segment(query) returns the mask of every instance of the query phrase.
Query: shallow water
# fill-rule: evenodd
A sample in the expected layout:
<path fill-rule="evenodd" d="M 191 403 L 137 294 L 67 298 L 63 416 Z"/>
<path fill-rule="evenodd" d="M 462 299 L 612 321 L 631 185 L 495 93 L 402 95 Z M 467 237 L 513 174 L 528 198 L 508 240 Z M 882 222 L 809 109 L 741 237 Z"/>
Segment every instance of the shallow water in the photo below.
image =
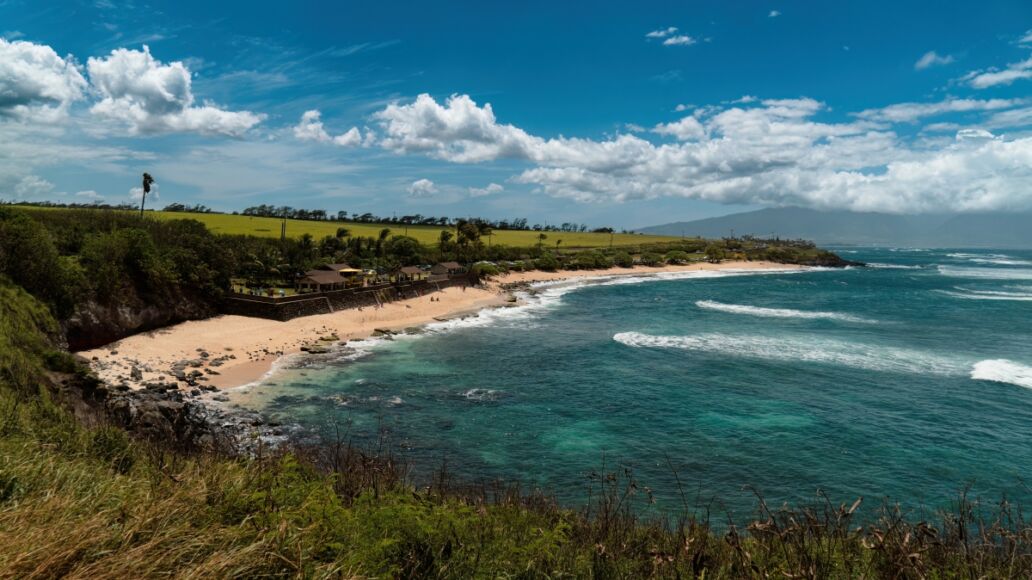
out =
<path fill-rule="evenodd" d="M 447 460 L 449 471 L 465 479 L 502 478 L 547 487 L 569 502 L 583 501 L 591 470 L 628 465 L 642 485 L 654 489 L 661 509 L 681 506 L 673 465 L 692 504 L 747 514 L 755 504 L 749 485 L 775 504 L 813 500 L 819 488 L 843 503 L 865 495 L 868 507 L 885 497 L 911 508 L 943 507 L 965 487 L 986 499 L 1032 500 L 1032 492 L 1023 482 L 1032 464 L 1032 278 L 1032 252 L 959 250 L 923 251 L 846 249 L 844 257 L 875 263 L 873 268 L 782 273 L 672 274 L 544 285 L 525 307 L 487 312 L 473 319 L 431 325 L 423 336 L 369 342 L 345 353 L 302 361 L 302 368 L 284 368 L 237 400 L 329 435 L 338 425 L 357 441 L 372 442 L 383 429 L 398 452 L 424 473 Z"/>

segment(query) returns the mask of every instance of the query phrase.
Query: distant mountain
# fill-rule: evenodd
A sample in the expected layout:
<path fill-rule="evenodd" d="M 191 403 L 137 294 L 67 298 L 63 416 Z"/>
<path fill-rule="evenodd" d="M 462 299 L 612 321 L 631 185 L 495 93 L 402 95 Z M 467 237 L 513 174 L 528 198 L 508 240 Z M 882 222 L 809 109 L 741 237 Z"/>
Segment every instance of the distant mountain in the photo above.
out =
<path fill-rule="evenodd" d="M 947 247 L 1032 248 L 1032 213 L 997 213 L 912 216 L 841 211 L 821 211 L 802 208 L 791 207 L 766 209 L 686 222 L 678 222 L 636 229 L 641 233 L 661 235 L 716 237 L 751 235 L 809 239 L 821 244 L 844 244 L 922 247 Z"/>

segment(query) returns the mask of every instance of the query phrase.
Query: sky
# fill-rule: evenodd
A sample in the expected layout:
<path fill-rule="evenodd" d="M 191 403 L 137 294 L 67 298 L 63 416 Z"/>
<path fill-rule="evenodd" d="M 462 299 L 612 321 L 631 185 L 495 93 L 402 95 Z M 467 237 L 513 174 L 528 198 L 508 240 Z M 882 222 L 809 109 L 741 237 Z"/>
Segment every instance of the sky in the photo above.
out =
<path fill-rule="evenodd" d="M 907 214 L 1032 210 L 1032 3 L 1020 0 L 965 2 L 864 1 L 494 2 L 317 2 L 85 0 L 0 0 L 0 200 L 131 203 L 144 170 L 158 181 L 156 207 L 178 202 L 229 211 L 263 203 L 353 213 L 530 219 L 531 223 L 577 222 L 623 229 L 783 205 Z"/>

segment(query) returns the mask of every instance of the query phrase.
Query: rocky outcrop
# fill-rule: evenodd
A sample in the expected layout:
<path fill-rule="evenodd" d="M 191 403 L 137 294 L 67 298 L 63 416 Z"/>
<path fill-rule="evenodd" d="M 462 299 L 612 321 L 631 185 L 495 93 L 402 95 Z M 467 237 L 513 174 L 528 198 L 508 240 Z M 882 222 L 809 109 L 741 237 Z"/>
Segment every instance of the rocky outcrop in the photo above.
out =
<path fill-rule="evenodd" d="M 116 304 L 106 305 L 91 301 L 78 306 L 72 316 L 62 323 L 69 350 L 74 351 L 85 350 L 111 343 L 130 335 L 178 323 L 183 321 L 207 318 L 213 316 L 217 313 L 214 305 L 203 300 L 183 297 L 158 304 L 147 304 L 136 300 Z"/>
<path fill-rule="evenodd" d="M 90 372 L 83 369 L 73 375 L 63 375 L 58 381 L 61 389 L 81 415 L 86 408 L 94 417 L 124 429 L 137 437 L 189 451 L 204 450 L 234 454 L 251 452 L 260 442 L 274 443 L 291 435 L 292 429 L 265 420 L 259 413 L 236 409 L 230 409 L 214 404 L 221 398 L 214 387 L 201 386 L 185 392 L 167 383 L 147 383 L 144 389 L 134 390 L 122 385 L 113 386 L 106 384 Z"/>

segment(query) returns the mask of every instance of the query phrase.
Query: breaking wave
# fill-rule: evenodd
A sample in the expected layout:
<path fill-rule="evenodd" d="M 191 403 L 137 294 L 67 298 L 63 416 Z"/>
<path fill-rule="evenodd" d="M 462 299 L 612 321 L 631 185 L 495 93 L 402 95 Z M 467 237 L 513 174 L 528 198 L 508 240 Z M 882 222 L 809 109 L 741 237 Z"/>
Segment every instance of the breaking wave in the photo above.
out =
<path fill-rule="evenodd" d="M 740 314 L 765 317 L 834 320 L 856 323 L 877 323 L 876 320 L 836 312 L 804 311 L 792 309 L 759 307 L 753 306 L 722 303 L 708 300 L 701 300 L 694 303 L 701 308 L 736 314 Z"/>
<path fill-rule="evenodd" d="M 959 287 L 955 287 L 955 291 L 945 290 L 939 290 L 940 293 L 956 298 L 975 300 L 1027 301 L 1032 301 L 1032 292 L 1024 291 L 1013 292 L 1009 291 L 981 290 L 970 289 Z M 1025 287 L 1017 286 L 1011 288 L 1029 288 Z"/>
<path fill-rule="evenodd" d="M 921 265 L 909 265 L 886 263 L 867 263 L 868 267 L 876 269 L 904 269 L 913 270 L 922 269 L 925 267 Z"/>
<path fill-rule="evenodd" d="M 952 277 L 1009 280 L 1032 280 L 1032 269 L 1002 268 L 964 267 L 945 266 L 941 265 L 937 267 L 941 275 Z"/>
<path fill-rule="evenodd" d="M 975 364 L 970 375 L 972 379 L 1011 384 L 1032 389 L 1032 367 L 1025 366 L 1006 359 L 990 359 L 981 361 Z"/>
<path fill-rule="evenodd" d="M 811 339 L 780 338 L 752 335 L 729 335 L 716 333 L 682 336 L 657 336 L 634 332 L 622 332 L 614 335 L 615 341 L 628 346 L 642 348 L 660 348 L 713 353 L 770 360 L 834 364 L 877 371 L 926 374 L 947 376 L 961 374 L 967 367 L 958 365 L 956 361 L 922 351 L 878 346 L 832 340 L 815 341 Z"/>

